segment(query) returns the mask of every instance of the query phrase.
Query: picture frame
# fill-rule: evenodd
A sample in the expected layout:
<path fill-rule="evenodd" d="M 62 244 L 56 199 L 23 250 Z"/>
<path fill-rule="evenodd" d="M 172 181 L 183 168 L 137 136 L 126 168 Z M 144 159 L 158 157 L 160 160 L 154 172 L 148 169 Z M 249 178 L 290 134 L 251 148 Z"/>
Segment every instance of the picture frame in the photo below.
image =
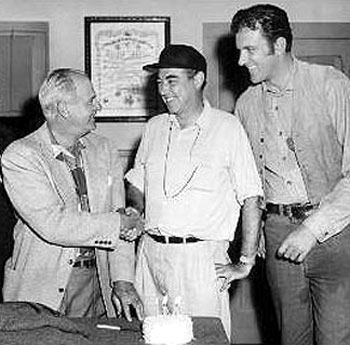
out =
<path fill-rule="evenodd" d="M 96 116 L 96 121 L 107 122 L 111 121 L 120 122 L 130 122 L 147 121 L 149 117 L 155 115 L 162 106 L 158 93 L 154 76 L 141 68 L 145 65 L 157 62 L 162 49 L 170 43 L 170 17 L 160 16 L 118 16 L 114 17 L 100 16 L 88 16 L 84 18 L 85 42 L 85 71 L 90 77 L 96 93 L 102 105 L 102 109 Z"/>

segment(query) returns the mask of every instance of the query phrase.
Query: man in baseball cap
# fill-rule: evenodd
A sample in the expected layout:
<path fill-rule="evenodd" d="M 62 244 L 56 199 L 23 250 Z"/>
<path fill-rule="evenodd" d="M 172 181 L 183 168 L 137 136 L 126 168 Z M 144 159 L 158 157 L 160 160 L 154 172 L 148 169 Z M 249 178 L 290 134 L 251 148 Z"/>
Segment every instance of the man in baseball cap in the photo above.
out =
<path fill-rule="evenodd" d="M 133 168 L 125 175 L 128 182 L 128 198 L 140 213 L 145 213 L 147 229 L 140 243 L 136 272 L 136 288 L 144 304 L 145 315 L 156 315 L 161 312 L 155 302 L 168 296 L 168 308 L 193 316 L 220 317 L 230 338 L 230 316 L 228 288 L 233 280 L 246 277 L 254 265 L 260 219 L 258 200 L 262 193 L 261 185 L 249 143 L 241 124 L 233 115 L 211 107 L 203 96 L 207 65 L 204 56 L 191 46 L 175 44 L 165 47 L 161 53 L 158 62 L 144 67 L 146 71 L 157 72 L 158 90 L 169 112 L 151 118 L 146 125 Z M 243 213 L 243 243 L 240 263 L 232 265 L 227 254 L 229 243 L 233 239 L 241 208 Z"/>

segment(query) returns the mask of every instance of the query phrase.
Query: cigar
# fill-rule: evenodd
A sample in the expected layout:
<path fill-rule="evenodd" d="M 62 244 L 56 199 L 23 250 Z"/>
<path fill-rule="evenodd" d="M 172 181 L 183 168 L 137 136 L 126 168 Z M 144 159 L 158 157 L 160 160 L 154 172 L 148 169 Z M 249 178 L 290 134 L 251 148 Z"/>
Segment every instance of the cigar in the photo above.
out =
<path fill-rule="evenodd" d="M 118 330 L 118 331 L 121 330 L 121 327 L 113 325 L 99 324 L 97 324 L 97 328 L 103 329 Z"/>

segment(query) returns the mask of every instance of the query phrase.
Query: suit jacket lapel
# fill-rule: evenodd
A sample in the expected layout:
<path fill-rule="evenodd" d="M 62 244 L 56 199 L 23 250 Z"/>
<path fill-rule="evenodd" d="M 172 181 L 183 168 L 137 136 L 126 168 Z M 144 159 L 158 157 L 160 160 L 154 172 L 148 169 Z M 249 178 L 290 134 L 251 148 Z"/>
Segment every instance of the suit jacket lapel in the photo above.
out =
<path fill-rule="evenodd" d="M 65 203 L 73 202 L 77 202 L 77 197 L 73 180 L 70 172 L 66 164 L 60 160 L 56 159 L 53 153 L 52 146 L 47 126 L 45 123 L 38 131 L 38 139 L 39 149 L 41 153 L 44 157 L 48 164 L 48 167 L 53 181 L 58 192 L 58 193 Z"/>
<path fill-rule="evenodd" d="M 99 169 L 99 157 L 95 154 L 95 150 L 91 147 L 89 148 L 90 142 L 84 138 L 83 143 L 85 147 L 82 151 L 82 155 L 84 164 L 84 169 L 87 186 L 89 202 L 91 212 L 95 212 L 99 210 L 99 200 L 103 200 L 101 186 L 97 182 L 103 180 L 100 175 L 105 173 L 103 169 Z"/>

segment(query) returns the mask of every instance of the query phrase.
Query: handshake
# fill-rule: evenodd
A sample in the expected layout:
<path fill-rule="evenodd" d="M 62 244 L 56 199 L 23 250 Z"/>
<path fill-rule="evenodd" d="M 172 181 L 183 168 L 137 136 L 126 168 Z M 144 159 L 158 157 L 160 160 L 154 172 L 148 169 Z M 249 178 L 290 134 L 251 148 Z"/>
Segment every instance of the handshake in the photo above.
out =
<path fill-rule="evenodd" d="M 144 232 L 145 222 L 144 218 L 140 215 L 139 211 L 132 207 L 124 208 L 119 208 L 118 211 L 120 215 L 120 238 L 127 241 L 134 241 L 138 237 Z"/>

